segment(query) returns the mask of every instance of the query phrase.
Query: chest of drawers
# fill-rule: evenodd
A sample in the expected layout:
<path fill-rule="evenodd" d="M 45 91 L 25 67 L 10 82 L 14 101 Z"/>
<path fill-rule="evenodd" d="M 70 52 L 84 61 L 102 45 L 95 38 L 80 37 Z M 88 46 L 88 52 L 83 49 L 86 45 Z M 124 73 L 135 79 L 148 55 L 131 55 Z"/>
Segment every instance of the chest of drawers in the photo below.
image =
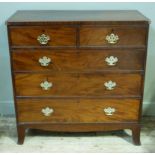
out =
<path fill-rule="evenodd" d="M 17 11 L 7 22 L 11 65 L 14 94 L 18 134 L 18 143 L 23 144 L 26 129 L 39 129 L 52 131 L 79 132 L 98 132 L 112 130 L 131 129 L 133 140 L 136 145 L 140 145 L 140 122 L 142 105 L 145 70 L 145 65 L 147 49 L 147 40 L 148 36 L 149 20 L 137 11 Z"/>

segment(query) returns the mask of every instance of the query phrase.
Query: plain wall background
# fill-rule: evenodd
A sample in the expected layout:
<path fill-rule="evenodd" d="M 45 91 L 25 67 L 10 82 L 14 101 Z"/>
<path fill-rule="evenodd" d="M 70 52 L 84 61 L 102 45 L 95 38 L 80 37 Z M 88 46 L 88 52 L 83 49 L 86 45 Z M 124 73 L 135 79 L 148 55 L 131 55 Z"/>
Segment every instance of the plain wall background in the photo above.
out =
<path fill-rule="evenodd" d="M 14 108 L 12 90 L 11 76 L 10 69 L 9 55 L 7 37 L 7 31 L 5 23 L 8 18 L 17 10 L 138 10 L 150 19 L 151 21 L 150 29 L 149 34 L 149 44 L 148 51 L 147 64 L 146 69 L 147 69 L 146 73 L 145 90 L 143 110 L 143 114 L 148 115 L 155 115 L 155 3 L 100 3 L 80 3 L 82 2 L 76 3 L 46 3 L 42 2 L 38 3 L 34 3 L 30 2 L 26 3 L 2 3 L 1 1 L 0 6 L 0 114 L 4 115 L 13 114 L 14 114 Z"/>

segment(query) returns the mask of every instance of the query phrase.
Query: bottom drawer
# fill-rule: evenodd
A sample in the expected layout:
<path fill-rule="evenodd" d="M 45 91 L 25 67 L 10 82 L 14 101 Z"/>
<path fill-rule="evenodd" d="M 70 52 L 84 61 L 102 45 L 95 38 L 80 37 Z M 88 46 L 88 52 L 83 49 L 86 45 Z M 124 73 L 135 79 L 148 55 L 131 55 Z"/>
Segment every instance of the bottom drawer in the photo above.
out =
<path fill-rule="evenodd" d="M 80 100 L 74 99 L 17 99 L 17 106 L 18 118 L 19 122 L 35 122 L 68 123 L 91 123 L 108 122 L 133 121 L 137 121 L 138 119 L 139 114 L 140 100 L 136 99 L 78 99 Z"/>

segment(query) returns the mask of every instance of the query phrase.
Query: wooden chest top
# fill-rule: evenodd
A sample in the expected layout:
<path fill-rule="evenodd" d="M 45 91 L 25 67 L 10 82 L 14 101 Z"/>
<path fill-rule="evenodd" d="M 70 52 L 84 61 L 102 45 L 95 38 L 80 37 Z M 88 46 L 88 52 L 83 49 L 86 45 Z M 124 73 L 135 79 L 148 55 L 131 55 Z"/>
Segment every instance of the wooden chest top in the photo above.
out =
<path fill-rule="evenodd" d="M 125 10 L 105 11 L 94 11 L 90 10 L 86 11 L 64 11 L 66 10 L 60 11 L 38 10 L 34 11 L 17 11 L 13 16 L 8 19 L 7 24 L 10 25 L 20 25 L 24 24 L 24 25 L 28 24 L 29 25 L 37 25 L 53 23 L 73 24 L 98 24 L 98 23 L 101 24 L 101 23 L 108 24 L 134 24 L 138 23 L 143 24 L 147 24 L 149 21 L 149 19 L 147 18 L 139 12 L 135 10 Z"/>

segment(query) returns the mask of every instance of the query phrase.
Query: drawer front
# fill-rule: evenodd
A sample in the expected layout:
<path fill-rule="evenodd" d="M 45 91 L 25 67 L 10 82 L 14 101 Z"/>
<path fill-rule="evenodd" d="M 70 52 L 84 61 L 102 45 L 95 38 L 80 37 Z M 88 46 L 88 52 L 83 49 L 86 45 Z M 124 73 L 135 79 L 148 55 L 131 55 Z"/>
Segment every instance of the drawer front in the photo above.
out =
<path fill-rule="evenodd" d="M 109 28 L 99 27 L 84 27 L 80 29 L 80 46 L 111 46 L 109 47 L 118 46 L 127 46 L 142 47 L 146 46 L 146 40 L 147 29 L 143 27 L 134 27 L 130 28 L 130 27 L 125 28 L 125 26 L 121 27 L 113 27 Z"/>
<path fill-rule="evenodd" d="M 17 100 L 17 104 L 18 118 L 19 122 L 40 122 L 59 123 L 63 123 L 67 122 L 72 123 L 85 123 L 110 122 L 131 121 L 137 121 L 138 119 L 139 109 L 140 105 L 140 101 L 136 99 L 89 99 L 75 100 L 67 99 L 65 100 L 59 99 L 47 100 L 49 99 L 44 100 L 44 99 L 39 100 L 35 99 L 30 100 L 28 99 L 19 99 Z"/>
<path fill-rule="evenodd" d="M 89 50 L 45 50 L 38 49 L 36 50 L 26 50 L 20 49 L 22 50 L 18 50 L 12 51 L 13 58 L 13 69 L 16 71 L 69 71 L 67 72 L 72 71 L 72 72 L 77 71 L 88 71 L 107 70 L 143 70 L 144 68 L 144 59 L 145 51 L 143 50 Z"/>
<path fill-rule="evenodd" d="M 10 34 L 11 46 L 75 46 L 76 44 L 76 29 L 73 27 L 55 27 L 37 26 L 23 26 L 21 27 L 11 27 L 10 30 Z"/>
<path fill-rule="evenodd" d="M 53 73 L 49 74 L 15 74 L 15 79 L 16 95 L 19 96 L 56 96 L 60 97 L 67 96 L 96 96 L 100 97 L 109 96 L 140 96 L 141 94 L 141 84 L 142 76 L 139 74 L 95 74 L 91 73 L 79 74 L 74 74 Z"/>

